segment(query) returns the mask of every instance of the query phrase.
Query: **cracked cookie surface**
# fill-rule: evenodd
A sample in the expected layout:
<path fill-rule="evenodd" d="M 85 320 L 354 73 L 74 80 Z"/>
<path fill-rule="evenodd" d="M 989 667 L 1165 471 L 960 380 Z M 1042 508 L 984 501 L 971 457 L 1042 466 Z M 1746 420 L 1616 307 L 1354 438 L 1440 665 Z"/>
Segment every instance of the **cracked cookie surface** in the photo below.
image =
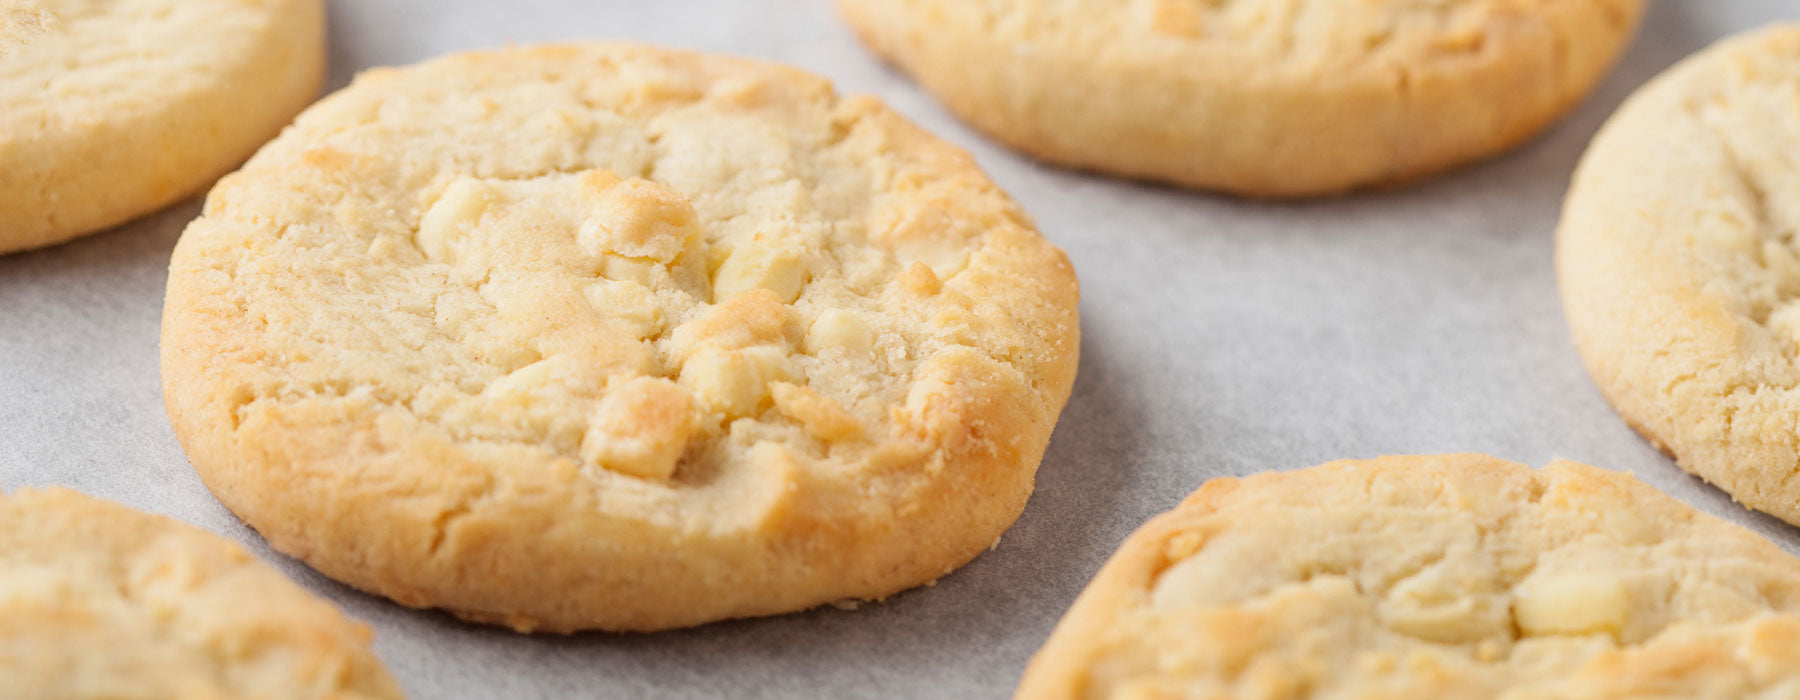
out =
<path fill-rule="evenodd" d="M 1747 530 L 1698 512 L 1628 475 L 1561 460 L 1538 470 L 1483 455 L 1438 455 L 1337 462 L 1298 471 L 1215 479 L 1132 535 L 1081 595 L 1026 671 L 1019 698 L 1792 698 L 1800 677 L 1800 561 Z"/>
<path fill-rule="evenodd" d="M 164 324 L 165 397 L 184 447 L 215 494 L 280 549 L 345 582 L 401 601 L 526 630 L 659 629 L 885 595 L 936 579 L 991 546 L 1022 509 L 1053 426 L 1071 388 L 1077 357 L 1076 280 L 1068 262 L 962 152 L 929 136 L 870 98 L 839 98 L 824 80 L 781 66 L 638 46 L 593 43 L 456 55 L 407 68 L 374 70 L 305 113 L 292 129 L 218 186 L 174 253 Z"/>
<path fill-rule="evenodd" d="M 0 0 L 0 119 L 0 253 L 49 245 L 119 224 L 195 193 L 244 160 L 316 96 L 324 71 L 323 7 L 320 0 Z"/>
<path fill-rule="evenodd" d="M 1558 232 L 1558 279 L 1573 338 L 1596 382 L 1623 418 L 1689 470 L 1751 507 L 1800 524 L 1800 365 L 1800 249 L 1794 235 L 1800 223 L 1800 170 L 1794 163 L 1800 151 L 1800 26 L 1780 26 L 1729 39 L 1679 64 L 1632 96 L 1597 136 L 1576 173 Z"/>
<path fill-rule="evenodd" d="M 69 700 L 254 697 L 271 699 L 372 700 L 402 696 L 370 649 L 370 630 L 345 618 L 330 604 L 307 593 L 233 543 L 178 522 L 57 488 L 0 495 L 0 684 L 8 698 Z"/>
<path fill-rule="evenodd" d="M 1532 136 L 1574 105 L 1598 81 L 1633 34 L 1645 4 L 1640 0 L 1360 0 L 1352 3 L 1269 0 L 837 0 L 840 11 L 871 47 L 913 75 L 957 114 L 998 139 L 1043 160 L 1110 173 L 1255 196 L 1305 196 L 1402 181 L 1502 151 Z"/>

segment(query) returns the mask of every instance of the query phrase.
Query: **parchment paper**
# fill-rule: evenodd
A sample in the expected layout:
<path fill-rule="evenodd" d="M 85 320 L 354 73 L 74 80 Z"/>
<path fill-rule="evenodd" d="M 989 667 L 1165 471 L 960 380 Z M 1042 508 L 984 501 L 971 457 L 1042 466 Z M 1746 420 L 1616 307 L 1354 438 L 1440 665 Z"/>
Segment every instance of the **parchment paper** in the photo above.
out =
<path fill-rule="evenodd" d="M 853 611 L 830 609 L 653 635 L 526 637 L 407 609 L 346 589 L 271 551 L 213 499 L 190 469 L 167 423 L 158 388 L 157 335 L 168 253 L 199 204 L 187 203 L 114 231 L 45 251 L 0 257 L 0 487 L 59 484 L 183 520 L 233 538 L 377 629 L 377 650 L 414 698 L 645 697 L 746 698 L 831 697 L 1003 698 L 1072 599 L 1126 534 L 1209 478 L 1392 453 L 1478 451 L 1535 464 L 1560 456 L 1633 473 L 1689 503 L 1753 528 L 1795 551 L 1800 531 L 1737 507 L 1722 493 L 1684 474 L 1621 423 L 1592 385 L 1568 339 L 1551 271 L 1553 232 L 1569 175 L 1596 128 L 1630 91 L 1681 57 L 1731 32 L 1800 12 L 1790 0 L 1659 0 L 1620 67 L 1578 111 L 1539 140 L 1503 158 L 1403 189 L 1299 204 L 1254 203 L 1082 175 L 1034 164 L 961 126 L 908 80 L 865 53 L 823 0 L 332 0 L 332 89 L 369 66 L 408 63 L 458 49 L 582 37 L 624 38 L 787 61 L 829 76 L 847 93 L 875 93 L 935 133 L 969 149 L 1074 260 L 1083 287 L 1080 377 L 1045 460 L 1029 508 L 996 548 L 937 584 Z"/>

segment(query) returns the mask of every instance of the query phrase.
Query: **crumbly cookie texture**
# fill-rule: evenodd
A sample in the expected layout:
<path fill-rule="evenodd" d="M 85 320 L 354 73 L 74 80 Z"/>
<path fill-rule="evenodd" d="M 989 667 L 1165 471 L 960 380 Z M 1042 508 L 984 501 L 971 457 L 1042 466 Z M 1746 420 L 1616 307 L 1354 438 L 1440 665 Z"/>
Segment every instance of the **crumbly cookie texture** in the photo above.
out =
<path fill-rule="evenodd" d="M 48 245 L 123 223 L 202 189 L 244 160 L 316 96 L 324 70 L 323 7 L 319 0 L 0 0 L 0 161 L 0 253 Z"/>
<path fill-rule="evenodd" d="M 0 497 L 0 685 L 7 697 L 22 700 L 158 700 L 168 698 L 232 698 L 369 700 L 402 696 L 370 649 L 370 630 L 345 618 L 332 605 L 305 592 L 231 542 L 180 523 L 60 489 L 24 490 Z"/>
<path fill-rule="evenodd" d="M 871 98 L 838 98 L 824 79 L 770 64 L 629 45 L 580 44 L 457 55 L 408 68 L 372 71 L 303 115 L 294 127 L 216 188 L 174 253 L 163 332 L 165 394 L 176 431 L 211 489 L 274 545 L 342 581 L 401 601 L 526 630 L 652 630 L 887 595 L 938 578 L 992 545 L 1021 510 L 1078 362 L 1077 286 L 1070 264 L 963 152 L 929 136 Z"/>
<path fill-rule="evenodd" d="M 1402 181 L 1499 152 L 1530 138 L 1573 106 L 1602 76 L 1634 33 L 1644 0 L 1360 0 L 1353 2 L 1252 0 L 837 0 L 842 14 L 871 47 L 910 73 L 957 114 L 998 139 L 1043 160 L 1115 174 L 1254 196 L 1305 196 Z"/>
<path fill-rule="evenodd" d="M 1800 170 L 1793 161 L 1800 147 L 1800 26 L 1780 26 L 1733 38 L 1690 58 L 1639 91 L 1599 133 L 1575 176 L 1558 233 L 1557 266 L 1562 296 L 1574 339 L 1597 383 L 1623 417 L 1687 470 L 1720 487 L 1745 505 L 1800 524 L 1800 366 L 1800 249 L 1794 236 L 1800 221 Z"/>
<path fill-rule="evenodd" d="M 1790 698 L 1800 691 L 1800 562 L 1751 532 L 1707 516 L 1624 474 L 1559 460 L 1539 470 L 1482 455 L 1441 455 L 1338 462 L 1300 471 L 1215 479 L 1131 536 L 1074 605 L 1025 673 L 1018 698 L 1376 698 L 1409 699 Z"/>

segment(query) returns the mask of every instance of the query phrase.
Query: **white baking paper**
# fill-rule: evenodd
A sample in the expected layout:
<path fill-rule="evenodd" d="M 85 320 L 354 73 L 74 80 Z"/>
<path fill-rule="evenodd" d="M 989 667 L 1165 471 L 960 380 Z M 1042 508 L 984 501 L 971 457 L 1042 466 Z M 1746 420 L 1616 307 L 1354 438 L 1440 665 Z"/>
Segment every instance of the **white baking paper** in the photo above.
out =
<path fill-rule="evenodd" d="M 414 698 L 651 697 L 736 698 L 1006 698 L 1025 664 L 1080 589 L 1128 532 L 1209 478 L 1392 453 L 1479 451 L 1536 464 L 1561 456 L 1633 473 L 1689 503 L 1753 528 L 1794 550 L 1800 531 L 1744 510 L 1718 491 L 1682 473 L 1620 421 L 1593 387 L 1569 341 L 1552 275 L 1553 233 L 1566 183 L 1588 139 L 1629 92 L 1683 56 L 1734 31 L 1797 13 L 1791 0 L 1659 0 L 1640 37 L 1609 80 L 1566 121 L 1511 155 L 1404 189 L 1303 203 L 1258 203 L 1093 177 L 1035 164 L 961 126 L 915 85 L 865 52 L 822 0 L 332 0 L 332 88 L 369 66 L 408 63 L 453 50 L 560 39 L 623 38 L 790 62 L 834 78 L 842 91 L 875 93 L 929 129 L 968 149 L 1037 219 L 1045 235 L 1068 251 L 1083 283 L 1081 372 L 1023 516 L 994 550 L 936 584 L 852 611 L 829 609 L 660 634 L 527 637 L 404 608 L 348 590 L 271 551 L 212 498 L 187 464 L 162 411 L 157 358 L 159 316 L 168 252 L 199 204 L 188 202 L 120 229 L 40 252 L 0 257 L 0 487 L 59 484 L 186 521 L 233 538 L 377 630 L 377 650 Z"/>

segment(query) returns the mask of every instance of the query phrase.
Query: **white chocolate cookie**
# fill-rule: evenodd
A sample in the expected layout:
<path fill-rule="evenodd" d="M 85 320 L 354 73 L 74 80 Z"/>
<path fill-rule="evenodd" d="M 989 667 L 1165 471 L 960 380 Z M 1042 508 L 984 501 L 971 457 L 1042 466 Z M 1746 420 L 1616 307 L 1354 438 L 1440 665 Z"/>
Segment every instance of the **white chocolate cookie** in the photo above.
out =
<path fill-rule="evenodd" d="M 1790 698 L 1800 691 L 1800 562 L 1749 531 L 1707 516 L 1624 474 L 1559 461 L 1539 470 L 1481 455 L 1442 455 L 1339 462 L 1297 471 L 1215 479 L 1131 536 L 1078 599 L 1026 672 L 1017 695 L 1020 699 L 1306 698 L 1474 699 Z"/>
<path fill-rule="evenodd" d="M 324 20 L 321 0 L 0 0 L 0 153 L 0 253 L 52 244 L 126 222 L 200 190 L 244 160 L 316 96 L 324 69 Z"/>
<path fill-rule="evenodd" d="M 180 523 L 58 489 L 0 495 L 0 695 L 19 700 L 161 700 L 169 698 L 256 698 L 270 700 L 370 700 L 400 698 L 400 692 L 370 650 L 369 629 L 344 618 L 334 606 L 305 592 L 231 542 Z"/>
<path fill-rule="evenodd" d="M 172 262 L 163 332 L 164 391 L 174 425 L 195 466 L 218 497 L 280 549 L 345 582 L 399 601 L 526 630 L 651 630 L 883 596 L 936 579 L 988 548 L 1019 514 L 1076 370 L 1078 290 L 1071 265 L 969 159 L 869 98 L 838 98 L 824 80 L 782 66 L 638 46 L 589 43 L 461 54 L 406 68 L 375 70 L 319 104 L 210 194 L 205 212 L 185 233 Z"/>
<path fill-rule="evenodd" d="M 871 47 L 914 76 L 956 113 L 995 138 L 1046 161 L 1115 174 L 1254 196 L 1306 196 L 1408 180 L 1505 150 L 1536 134 L 1573 106 L 1603 75 L 1636 30 L 1644 0 L 840 0 L 840 11 Z"/>
<path fill-rule="evenodd" d="M 1623 417 L 1689 471 L 1718 486 L 1748 506 L 1800 524 L 1800 324 L 1800 164 L 1800 26 L 1781 26 L 1730 39 L 1683 62 L 1632 96 L 1596 137 L 1574 179 L 1558 234 L 1558 281 L 1573 337 L 1597 383 Z"/>

